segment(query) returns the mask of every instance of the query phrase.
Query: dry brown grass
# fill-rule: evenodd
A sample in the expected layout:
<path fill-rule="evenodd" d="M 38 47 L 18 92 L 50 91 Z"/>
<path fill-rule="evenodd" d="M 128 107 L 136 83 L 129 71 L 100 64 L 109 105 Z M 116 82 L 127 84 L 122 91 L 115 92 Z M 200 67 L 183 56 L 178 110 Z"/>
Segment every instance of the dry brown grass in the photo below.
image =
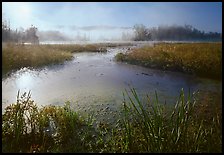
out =
<path fill-rule="evenodd" d="M 62 50 L 55 48 L 48 48 L 47 46 L 35 45 L 22 45 L 8 44 L 4 44 L 2 48 L 2 64 L 3 74 L 9 72 L 13 70 L 19 69 L 23 67 L 32 67 L 34 68 L 39 67 L 50 64 L 59 63 L 72 59 L 72 53 L 66 50 Z"/>
<path fill-rule="evenodd" d="M 40 46 L 46 47 L 50 49 L 64 50 L 71 52 L 105 52 L 107 51 L 106 48 L 101 45 L 95 44 L 88 44 L 84 45 L 74 44 L 55 44 L 53 45 L 42 45 Z"/>
<path fill-rule="evenodd" d="M 19 69 L 23 67 L 30 67 L 35 68 L 48 65 L 50 64 L 54 64 L 61 63 L 67 60 L 71 60 L 73 56 L 72 52 L 106 52 L 106 45 L 97 44 L 93 44 L 81 45 L 73 44 L 41 45 L 27 45 L 17 44 L 7 43 L 3 43 L 2 46 L 2 62 L 3 60 L 2 67 L 3 71 L 2 74 L 4 75 L 9 72 Z"/>
<path fill-rule="evenodd" d="M 122 61 L 126 61 L 130 63 L 135 64 L 141 65 L 146 67 L 157 68 L 167 70 L 178 71 L 195 74 L 204 77 L 221 78 L 221 69 L 222 63 L 221 59 L 222 55 L 222 43 L 160 43 L 153 46 L 155 47 L 147 46 L 133 50 L 125 55 L 120 54 L 117 58 Z"/>

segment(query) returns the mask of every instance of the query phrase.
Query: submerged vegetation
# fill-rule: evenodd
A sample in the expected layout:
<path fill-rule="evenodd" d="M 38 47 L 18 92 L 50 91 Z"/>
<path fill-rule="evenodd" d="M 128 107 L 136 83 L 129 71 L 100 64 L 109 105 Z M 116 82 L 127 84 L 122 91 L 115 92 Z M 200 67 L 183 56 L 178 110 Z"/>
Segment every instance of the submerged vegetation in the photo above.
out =
<path fill-rule="evenodd" d="M 221 72 L 222 64 L 222 43 L 159 43 L 154 46 L 146 46 L 139 48 L 133 50 L 124 54 L 120 53 L 115 56 L 117 61 L 122 61 L 151 68 L 156 68 L 165 70 L 178 71 L 197 75 L 202 77 L 206 77 L 218 79 L 221 79 L 222 71 Z"/>
<path fill-rule="evenodd" d="M 38 108 L 34 101 L 32 101 L 30 93 L 24 94 L 20 96 L 18 91 L 17 102 L 8 106 L 2 116 L 2 151 L 5 152 L 114 152 L 192 152 L 221 152 L 222 148 L 222 119 L 220 111 L 211 115 L 212 120 L 205 124 L 206 117 L 197 120 L 200 109 L 196 108 L 199 103 L 196 95 L 191 95 L 185 96 L 182 89 L 179 98 L 174 107 L 168 110 L 166 106 L 159 103 L 157 94 L 154 102 L 148 96 L 148 101 L 143 103 L 138 96 L 135 89 L 131 89 L 131 95 L 127 91 L 124 97 L 123 106 L 120 117 L 114 126 L 109 126 L 106 122 L 101 122 L 95 127 L 93 126 L 94 120 L 92 115 L 84 116 L 77 112 L 73 111 L 68 101 L 63 107 L 50 105 Z"/>

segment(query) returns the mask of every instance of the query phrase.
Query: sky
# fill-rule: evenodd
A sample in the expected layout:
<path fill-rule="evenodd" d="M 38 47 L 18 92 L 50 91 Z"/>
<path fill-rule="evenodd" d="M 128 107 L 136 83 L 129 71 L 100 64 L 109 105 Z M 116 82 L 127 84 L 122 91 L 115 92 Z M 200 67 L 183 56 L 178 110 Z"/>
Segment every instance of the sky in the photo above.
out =
<path fill-rule="evenodd" d="M 90 36 L 97 32 L 97 37 L 102 37 L 106 35 L 113 37 L 122 32 L 130 31 L 135 24 L 142 24 L 148 27 L 157 27 L 163 25 L 167 26 L 174 25 L 191 25 L 200 30 L 207 32 L 222 32 L 222 2 L 2 2 L 2 8 L 3 18 L 10 21 L 10 27 L 14 29 L 17 28 L 22 27 L 26 29 L 32 25 L 36 26 L 39 30 L 46 31 L 59 31 L 67 35 L 75 35 L 84 33 Z"/>

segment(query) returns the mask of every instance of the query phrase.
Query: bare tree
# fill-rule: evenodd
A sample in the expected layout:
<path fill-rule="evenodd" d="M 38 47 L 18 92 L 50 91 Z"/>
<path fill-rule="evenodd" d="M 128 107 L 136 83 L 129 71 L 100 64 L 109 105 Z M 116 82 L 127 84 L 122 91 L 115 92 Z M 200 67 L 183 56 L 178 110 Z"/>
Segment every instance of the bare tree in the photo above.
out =
<path fill-rule="evenodd" d="M 10 41 L 10 33 L 11 31 L 10 26 L 10 22 L 8 21 L 7 23 L 7 21 L 3 16 L 2 18 L 2 42 L 5 42 Z"/>
<path fill-rule="evenodd" d="M 151 40 L 151 36 L 150 32 L 144 25 L 140 24 L 136 24 L 135 26 L 134 24 L 134 32 L 135 34 L 134 41 L 146 41 Z"/>
<path fill-rule="evenodd" d="M 32 24 L 31 27 L 25 31 L 26 37 L 25 38 L 26 42 L 29 42 L 33 44 L 39 44 L 39 39 L 37 35 L 36 34 L 38 29 L 34 26 Z"/>

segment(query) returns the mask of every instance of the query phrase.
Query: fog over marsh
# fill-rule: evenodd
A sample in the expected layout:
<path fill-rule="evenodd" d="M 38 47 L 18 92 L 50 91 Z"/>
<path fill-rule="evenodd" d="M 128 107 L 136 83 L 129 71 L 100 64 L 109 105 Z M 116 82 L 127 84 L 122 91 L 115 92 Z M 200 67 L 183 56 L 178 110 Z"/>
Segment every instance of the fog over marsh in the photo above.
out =
<path fill-rule="evenodd" d="M 38 34 L 40 41 L 51 40 L 59 40 L 63 41 L 76 40 L 95 40 L 130 40 L 133 36 L 134 32 L 133 27 L 137 24 L 142 24 L 148 28 L 154 28 L 174 26 L 181 26 L 190 25 L 194 28 L 205 33 L 214 32 L 222 33 L 222 5 L 218 2 L 211 3 L 201 2 L 196 3 L 186 2 L 182 3 L 174 2 L 142 2 L 138 3 L 126 2 L 122 3 L 118 2 L 89 2 L 85 3 L 81 2 L 43 2 L 45 3 L 39 2 L 34 3 L 30 2 L 3 2 L 3 20 L 7 21 L 7 23 L 13 30 L 22 28 L 27 29 L 32 25 L 38 28 Z"/>

